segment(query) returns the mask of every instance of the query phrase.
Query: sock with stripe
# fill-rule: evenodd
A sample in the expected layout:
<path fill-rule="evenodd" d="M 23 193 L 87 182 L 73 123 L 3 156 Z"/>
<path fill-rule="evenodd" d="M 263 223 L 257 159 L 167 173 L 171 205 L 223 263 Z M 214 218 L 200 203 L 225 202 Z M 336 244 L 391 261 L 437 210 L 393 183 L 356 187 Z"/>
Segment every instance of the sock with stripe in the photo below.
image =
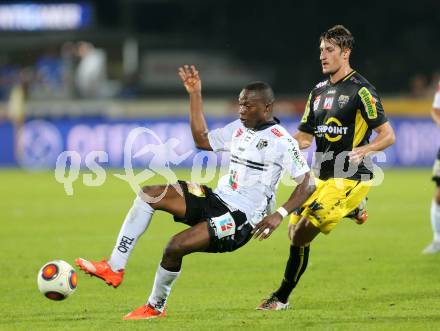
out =
<path fill-rule="evenodd" d="M 298 283 L 301 276 L 307 268 L 310 246 L 302 247 L 295 246 L 291 245 L 290 248 L 290 255 L 286 267 L 283 280 L 280 287 L 274 294 L 281 302 L 286 303 L 291 293 Z"/>

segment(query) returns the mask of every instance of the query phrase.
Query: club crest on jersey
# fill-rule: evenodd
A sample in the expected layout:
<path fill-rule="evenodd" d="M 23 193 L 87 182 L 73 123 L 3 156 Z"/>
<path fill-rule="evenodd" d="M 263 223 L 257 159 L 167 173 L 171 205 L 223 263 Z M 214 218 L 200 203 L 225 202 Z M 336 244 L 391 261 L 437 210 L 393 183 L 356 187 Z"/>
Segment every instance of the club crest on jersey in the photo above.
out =
<path fill-rule="evenodd" d="M 258 150 L 262 150 L 264 148 L 268 146 L 268 141 L 264 139 L 260 139 L 260 140 L 257 144 L 256 146 Z"/>
<path fill-rule="evenodd" d="M 235 233 L 236 225 L 234 220 L 231 214 L 227 213 L 221 216 L 211 218 L 210 222 L 214 229 L 215 229 L 217 238 L 221 239 L 222 238 L 236 234 Z"/>
<path fill-rule="evenodd" d="M 276 128 L 272 128 L 271 131 L 274 135 L 278 137 L 282 137 L 284 135 Z"/>
<path fill-rule="evenodd" d="M 313 109 L 316 110 L 318 108 L 320 101 L 321 97 L 320 95 L 318 96 L 314 99 L 313 105 Z"/>
<path fill-rule="evenodd" d="M 338 104 L 340 108 L 342 108 L 347 104 L 349 100 L 349 96 L 345 95 L 340 95 L 338 99 Z"/>
<path fill-rule="evenodd" d="M 330 110 L 332 107 L 334 99 L 334 97 L 326 97 L 324 101 L 323 109 Z"/>

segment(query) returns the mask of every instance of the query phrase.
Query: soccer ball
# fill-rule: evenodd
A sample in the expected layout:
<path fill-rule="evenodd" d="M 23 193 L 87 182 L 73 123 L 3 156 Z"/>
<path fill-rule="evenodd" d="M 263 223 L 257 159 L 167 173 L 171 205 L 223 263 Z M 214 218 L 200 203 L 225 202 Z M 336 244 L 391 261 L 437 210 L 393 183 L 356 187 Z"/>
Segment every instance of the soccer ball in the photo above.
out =
<path fill-rule="evenodd" d="M 42 267 L 38 273 L 37 280 L 39 291 L 49 299 L 58 301 L 63 300 L 72 294 L 75 290 L 77 286 L 77 276 L 76 272 L 72 266 L 63 260 L 55 260 L 47 263 Z"/>

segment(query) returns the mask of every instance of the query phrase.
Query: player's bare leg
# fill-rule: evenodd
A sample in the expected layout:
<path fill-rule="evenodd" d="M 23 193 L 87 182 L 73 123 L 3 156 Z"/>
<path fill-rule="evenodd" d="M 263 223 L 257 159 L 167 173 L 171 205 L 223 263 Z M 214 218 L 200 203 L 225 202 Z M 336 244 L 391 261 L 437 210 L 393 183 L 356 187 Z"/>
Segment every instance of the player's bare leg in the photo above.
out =
<path fill-rule="evenodd" d="M 292 240 L 290 250 L 289 258 L 287 262 L 283 280 L 278 290 L 274 292 L 271 296 L 263 301 L 257 308 L 259 310 L 285 310 L 289 307 L 288 298 L 293 290 L 296 286 L 307 267 L 310 248 L 310 244 L 313 240 L 320 232 L 319 228 L 313 225 L 308 219 L 303 217 L 296 225 L 289 225 L 289 236 Z"/>
<path fill-rule="evenodd" d="M 142 192 L 135 198 L 132 206 L 125 219 L 118 236 L 116 243 L 109 260 L 105 260 L 98 262 L 90 261 L 80 258 L 76 259 L 76 264 L 85 272 L 102 279 L 109 285 L 115 287 L 119 286 L 122 281 L 126 264 L 130 255 L 138 240 L 147 229 L 155 210 L 161 210 L 166 211 L 178 217 L 184 217 L 186 210 L 186 204 L 183 196 L 176 186 L 170 185 L 143 186 Z M 148 201 L 154 201 L 149 204 Z"/>
<path fill-rule="evenodd" d="M 192 227 L 181 232 L 176 235 L 170 240 L 165 249 L 163 255 L 162 260 L 157 269 L 153 286 L 152 291 L 146 304 L 139 307 L 124 317 L 125 320 L 140 319 L 148 319 L 166 316 L 165 305 L 173 284 L 180 274 L 182 260 L 184 256 L 194 252 L 202 252 L 207 250 L 210 243 L 210 239 L 207 222 L 201 222 Z"/>
<path fill-rule="evenodd" d="M 314 225 L 305 217 L 303 217 L 296 225 L 293 234 L 292 241 L 292 245 L 297 246 L 308 246 L 315 237 L 320 233 L 320 229 L 318 228 Z"/>

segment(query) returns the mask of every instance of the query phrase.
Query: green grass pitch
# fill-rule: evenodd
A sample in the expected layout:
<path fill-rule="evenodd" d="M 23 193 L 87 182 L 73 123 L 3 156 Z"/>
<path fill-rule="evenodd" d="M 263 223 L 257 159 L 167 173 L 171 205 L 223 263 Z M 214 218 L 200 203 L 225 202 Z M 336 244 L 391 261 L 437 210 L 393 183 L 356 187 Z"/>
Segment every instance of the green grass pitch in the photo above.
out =
<path fill-rule="evenodd" d="M 62 185 L 56 182 L 52 173 L 30 173 L 4 169 L 0 173 L 0 330 L 200 330 L 231 329 L 274 330 L 312 329 L 339 330 L 417 330 L 440 329 L 440 256 L 422 256 L 421 251 L 430 241 L 429 207 L 434 188 L 428 169 L 418 170 L 387 170 L 383 185 L 372 189 L 369 195 L 369 221 L 361 227 L 346 219 L 328 236 L 321 235 L 312 243 L 309 267 L 291 299 L 291 310 L 278 312 L 259 312 L 254 309 L 261 299 L 277 288 L 283 273 L 289 245 L 286 233 L 287 219 L 268 241 L 259 242 L 254 240 L 236 252 L 224 254 L 194 254 L 184 259 L 182 274 L 174 286 L 168 304 L 168 318 L 147 321 L 123 321 L 121 317 L 143 303 L 148 296 L 164 245 L 173 234 L 185 228 L 165 213 L 157 213 L 149 229 L 140 240 L 128 264 L 124 283 L 117 289 L 110 288 L 101 281 L 79 272 L 77 293 L 63 302 L 53 302 L 43 297 L 37 290 L 36 281 L 37 272 L 44 263 L 55 258 L 63 259 L 72 264 L 76 257 L 99 259 L 109 256 L 122 221 L 135 195 L 126 183 L 108 174 L 105 184 L 100 187 L 86 187 L 78 180 L 74 185 L 74 196 L 66 196 Z M 291 189 L 280 187 L 278 203 L 286 199 Z M 179 171 L 179 178 L 189 178 L 189 171 Z"/>

